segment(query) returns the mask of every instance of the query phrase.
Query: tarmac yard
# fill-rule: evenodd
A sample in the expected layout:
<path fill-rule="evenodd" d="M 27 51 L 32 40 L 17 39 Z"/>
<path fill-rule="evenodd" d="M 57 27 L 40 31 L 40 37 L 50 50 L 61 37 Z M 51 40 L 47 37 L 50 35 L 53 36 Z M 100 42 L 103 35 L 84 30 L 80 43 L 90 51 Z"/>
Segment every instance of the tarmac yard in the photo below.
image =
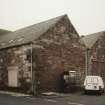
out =
<path fill-rule="evenodd" d="M 98 95 L 94 95 L 96 94 L 91 95 L 87 95 L 79 93 L 71 94 L 64 94 L 57 96 L 45 96 L 37 98 L 36 98 L 32 96 L 15 94 L 8 94 L 0 93 L 0 105 L 105 105 L 105 94 L 101 95 L 102 96 Z"/>

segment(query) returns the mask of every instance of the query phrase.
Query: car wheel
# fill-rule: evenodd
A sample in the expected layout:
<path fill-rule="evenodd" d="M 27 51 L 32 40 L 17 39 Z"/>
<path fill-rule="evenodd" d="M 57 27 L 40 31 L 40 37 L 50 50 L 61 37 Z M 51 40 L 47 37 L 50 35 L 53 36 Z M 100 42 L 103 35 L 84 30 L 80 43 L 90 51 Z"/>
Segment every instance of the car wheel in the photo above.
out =
<path fill-rule="evenodd" d="M 101 90 L 99 90 L 98 93 L 100 95 L 102 95 L 103 91 Z"/>
<path fill-rule="evenodd" d="M 88 91 L 86 90 L 83 91 L 85 92 L 83 93 L 88 94 Z"/>
<path fill-rule="evenodd" d="M 105 93 L 105 90 L 103 89 L 102 93 Z"/>

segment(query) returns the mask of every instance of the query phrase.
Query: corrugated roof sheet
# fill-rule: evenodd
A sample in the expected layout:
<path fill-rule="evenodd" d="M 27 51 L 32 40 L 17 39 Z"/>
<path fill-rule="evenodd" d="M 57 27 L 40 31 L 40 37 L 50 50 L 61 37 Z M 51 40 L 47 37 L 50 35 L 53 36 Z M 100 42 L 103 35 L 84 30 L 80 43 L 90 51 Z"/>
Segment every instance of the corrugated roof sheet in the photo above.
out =
<path fill-rule="evenodd" d="M 104 31 L 100 32 L 88 35 L 81 38 L 82 42 L 84 43 L 87 48 L 91 49 L 91 48 L 96 42 L 99 38 L 100 36 L 104 34 Z"/>
<path fill-rule="evenodd" d="M 19 30 L 13 32 L 9 34 L 1 35 L 0 38 L 0 49 L 9 47 L 18 45 L 25 44 L 31 42 L 36 39 L 41 35 L 44 33 L 51 27 L 55 24 L 62 18 L 67 15 L 63 15 L 43 22 L 36 24 L 30 26 Z"/>

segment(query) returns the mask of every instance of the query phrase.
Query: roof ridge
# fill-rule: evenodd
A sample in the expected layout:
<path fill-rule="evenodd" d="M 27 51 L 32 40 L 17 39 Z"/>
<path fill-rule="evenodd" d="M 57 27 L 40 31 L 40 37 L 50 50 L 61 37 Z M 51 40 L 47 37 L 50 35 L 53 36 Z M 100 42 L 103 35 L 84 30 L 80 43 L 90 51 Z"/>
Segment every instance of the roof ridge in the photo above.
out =
<path fill-rule="evenodd" d="M 36 25 L 44 23 L 58 18 L 64 18 L 62 17 L 67 16 L 67 14 L 65 14 L 63 15 L 54 17 L 54 18 L 47 19 L 37 23 L 29 25 L 19 29 L 15 30 L 14 32 L 25 29 L 26 28 Z"/>

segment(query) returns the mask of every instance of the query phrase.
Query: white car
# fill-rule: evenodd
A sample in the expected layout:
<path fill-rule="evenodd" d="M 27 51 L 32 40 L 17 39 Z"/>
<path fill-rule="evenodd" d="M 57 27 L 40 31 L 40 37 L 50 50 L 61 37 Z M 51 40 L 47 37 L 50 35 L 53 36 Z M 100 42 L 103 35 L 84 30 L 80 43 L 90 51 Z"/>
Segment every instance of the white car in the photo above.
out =
<path fill-rule="evenodd" d="M 84 89 L 86 94 L 88 91 L 98 91 L 101 95 L 104 91 L 104 84 L 102 78 L 99 76 L 86 76 L 84 83 Z"/>

